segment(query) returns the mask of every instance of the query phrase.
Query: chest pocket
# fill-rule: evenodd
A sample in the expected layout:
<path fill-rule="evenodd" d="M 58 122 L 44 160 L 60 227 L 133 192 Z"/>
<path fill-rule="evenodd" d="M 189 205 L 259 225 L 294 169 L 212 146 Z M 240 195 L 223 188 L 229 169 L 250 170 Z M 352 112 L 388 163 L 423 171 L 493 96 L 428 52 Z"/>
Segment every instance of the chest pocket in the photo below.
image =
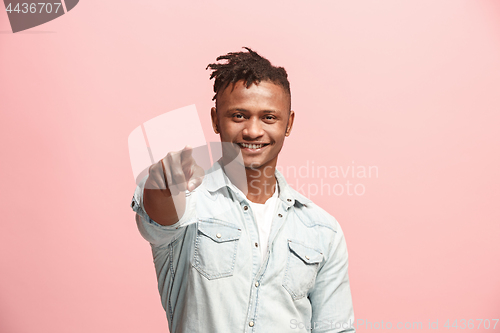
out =
<path fill-rule="evenodd" d="M 314 285 L 319 265 L 323 260 L 323 254 L 319 251 L 294 240 L 288 239 L 288 250 L 286 266 L 284 278 L 282 285 L 290 294 L 295 301 L 305 296 L 310 288 Z"/>
<path fill-rule="evenodd" d="M 215 219 L 206 219 L 204 220 L 199 220 L 197 224 L 197 233 L 195 243 L 195 248 L 193 260 L 193 266 L 201 274 L 209 279 L 216 279 L 233 275 L 238 245 L 242 230 L 235 225 Z"/>

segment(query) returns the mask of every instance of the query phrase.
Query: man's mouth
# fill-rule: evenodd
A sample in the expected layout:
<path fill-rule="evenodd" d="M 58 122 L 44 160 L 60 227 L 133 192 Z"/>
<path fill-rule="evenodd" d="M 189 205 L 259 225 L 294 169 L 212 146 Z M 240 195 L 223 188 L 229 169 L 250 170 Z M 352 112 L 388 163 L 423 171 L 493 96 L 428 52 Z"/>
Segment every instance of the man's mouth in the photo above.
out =
<path fill-rule="evenodd" d="M 268 145 L 268 143 L 255 144 L 243 143 L 239 143 L 238 145 L 243 148 L 252 149 L 259 149 L 264 147 Z"/>

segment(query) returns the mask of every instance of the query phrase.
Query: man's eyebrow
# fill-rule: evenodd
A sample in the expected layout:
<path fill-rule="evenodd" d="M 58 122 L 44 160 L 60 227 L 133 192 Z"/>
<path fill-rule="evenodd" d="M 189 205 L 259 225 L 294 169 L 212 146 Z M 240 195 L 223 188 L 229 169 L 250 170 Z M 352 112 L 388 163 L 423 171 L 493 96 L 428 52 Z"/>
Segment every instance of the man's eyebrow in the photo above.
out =
<path fill-rule="evenodd" d="M 236 111 L 243 112 L 250 112 L 249 110 L 240 108 L 231 108 L 233 109 L 229 109 L 226 111 L 227 113 Z M 264 110 L 259 112 L 268 113 L 277 113 L 277 111 L 275 110 Z"/>

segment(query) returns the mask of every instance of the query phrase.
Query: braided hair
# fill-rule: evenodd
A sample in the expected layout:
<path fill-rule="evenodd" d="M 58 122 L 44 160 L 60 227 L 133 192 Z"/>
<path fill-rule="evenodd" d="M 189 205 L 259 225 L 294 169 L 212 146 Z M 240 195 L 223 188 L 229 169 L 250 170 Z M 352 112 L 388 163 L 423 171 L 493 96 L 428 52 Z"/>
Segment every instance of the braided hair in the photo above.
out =
<path fill-rule="evenodd" d="M 219 93 L 223 92 L 229 84 L 243 80 L 247 88 L 253 83 L 257 83 L 268 80 L 275 84 L 280 85 L 289 96 L 291 95 L 289 82 L 287 76 L 286 70 L 282 67 L 276 67 L 271 64 L 269 60 L 261 56 L 254 51 L 247 47 L 243 47 L 249 52 L 233 52 L 217 57 L 215 61 L 224 60 L 228 61 L 224 63 L 213 63 L 208 65 L 206 69 L 210 68 L 212 72 L 209 80 L 215 78 L 213 89 L 215 94 L 212 100 L 216 100 Z"/>

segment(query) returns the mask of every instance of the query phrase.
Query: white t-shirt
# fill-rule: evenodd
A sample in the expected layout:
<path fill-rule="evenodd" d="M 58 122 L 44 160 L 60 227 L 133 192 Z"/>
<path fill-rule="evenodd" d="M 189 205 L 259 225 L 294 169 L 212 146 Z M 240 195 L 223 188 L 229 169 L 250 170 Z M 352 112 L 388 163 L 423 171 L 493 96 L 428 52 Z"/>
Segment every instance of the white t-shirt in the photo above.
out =
<path fill-rule="evenodd" d="M 263 204 L 256 203 L 249 201 L 249 203 L 253 212 L 258 228 L 260 243 L 261 255 L 261 259 L 264 258 L 268 248 L 268 242 L 270 234 L 272 222 L 277 205 L 278 197 L 278 186 L 276 186 L 273 196 L 270 198 Z"/>

